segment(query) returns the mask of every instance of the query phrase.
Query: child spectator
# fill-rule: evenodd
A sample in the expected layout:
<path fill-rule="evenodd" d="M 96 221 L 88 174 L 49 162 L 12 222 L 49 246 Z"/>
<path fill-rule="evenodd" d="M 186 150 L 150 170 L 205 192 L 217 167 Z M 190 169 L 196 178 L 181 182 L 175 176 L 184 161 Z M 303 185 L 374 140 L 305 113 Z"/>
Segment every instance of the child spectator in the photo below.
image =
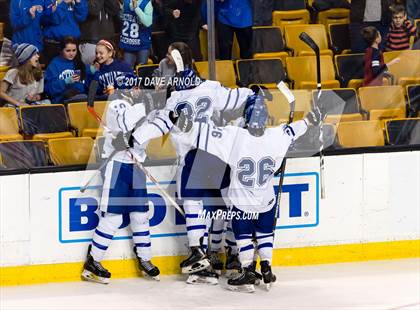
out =
<path fill-rule="evenodd" d="M 404 6 L 400 5 L 395 5 L 392 9 L 393 14 L 392 17 L 392 21 L 387 38 L 386 50 L 388 51 L 409 49 L 410 45 L 410 36 L 414 36 L 416 32 L 416 28 L 407 18 L 406 12 Z"/>
<path fill-rule="evenodd" d="M 389 63 L 385 65 L 383 55 L 379 49 L 379 45 L 381 42 L 381 34 L 376 28 L 372 26 L 367 26 L 362 31 L 362 35 L 366 43 L 370 46 L 366 50 L 364 58 L 364 77 L 363 86 L 382 86 L 383 73 L 388 69 L 388 67 L 395 63 L 399 62 L 399 58 L 394 59 Z"/>
<path fill-rule="evenodd" d="M 55 6 L 55 0 L 46 0 L 46 4 L 53 5 L 53 10 L 44 14 L 42 18 L 44 41 L 44 48 L 43 55 L 47 64 L 56 56 L 60 53 L 60 42 L 67 36 L 71 36 L 77 39 L 81 36 L 79 25 L 80 23 L 86 20 L 88 11 L 87 0 L 63 0 Z"/>
<path fill-rule="evenodd" d="M 61 43 L 61 54 L 53 59 L 48 66 L 45 73 L 45 90 L 53 103 L 65 103 L 86 100 L 84 81 L 86 74 L 85 65 L 82 63 L 77 54 L 77 41 L 72 37 L 66 37 Z"/>
<path fill-rule="evenodd" d="M 97 92 L 97 96 L 107 96 L 113 94 L 115 89 L 122 89 L 126 88 L 123 80 L 125 76 L 130 77 L 134 76 L 133 71 L 130 65 L 124 61 L 114 59 L 115 55 L 115 49 L 112 44 L 112 43 L 106 40 L 100 40 L 96 47 L 96 57 L 95 62 L 91 65 L 87 75 L 86 85 L 89 86 L 92 80 L 97 80 L 99 85 Z"/>
<path fill-rule="evenodd" d="M 12 43 L 15 44 L 28 43 L 36 46 L 39 51 L 43 50 L 41 23 L 41 17 L 44 11 L 44 0 L 11 0 L 10 11 L 10 20 L 13 30 Z"/>
<path fill-rule="evenodd" d="M 124 0 L 123 7 L 123 28 L 121 33 L 119 46 L 124 50 L 124 60 L 134 68 L 135 63 L 146 64 L 148 60 L 151 43 L 151 33 L 153 17 L 153 8 L 151 0 Z"/>
<path fill-rule="evenodd" d="M 39 58 L 39 51 L 37 47 L 33 45 L 24 43 L 17 46 L 15 46 L 15 55 L 19 66 L 8 70 L 1 83 L 0 92 L 0 98 L 2 99 L 12 106 L 24 106 L 30 104 L 35 104 L 50 103 L 49 100 L 41 100 L 41 95 L 44 90 L 44 82 L 42 70 L 40 69 Z"/>

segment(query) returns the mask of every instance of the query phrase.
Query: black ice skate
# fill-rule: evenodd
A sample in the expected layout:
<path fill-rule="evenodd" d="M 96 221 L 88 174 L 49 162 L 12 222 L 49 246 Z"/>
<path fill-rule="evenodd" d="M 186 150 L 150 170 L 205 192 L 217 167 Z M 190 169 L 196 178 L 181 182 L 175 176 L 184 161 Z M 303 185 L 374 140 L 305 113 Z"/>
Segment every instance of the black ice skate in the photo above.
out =
<path fill-rule="evenodd" d="M 272 282 L 273 284 L 276 280 L 276 276 L 272 273 L 271 267 L 268 261 L 261 261 L 260 263 L 263 280 L 266 286 L 267 291 L 268 290 L 271 288 Z"/>
<path fill-rule="evenodd" d="M 203 270 L 190 274 L 187 279 L 186 283 L 189 284 L 206 284 L 217 285 L 218 283 L 218 274 L 212 271 L 211 271 L 210 268 Z"/>
<path fill-rule="evenodd" d="M 200 247 L 196 246 L 197 247 L 191 247 L 191 253 L 188 258 L 187 258 L 183 261 L 182 261 L 180 265 L 182 273 L 193 273 L 198 271 L 203 270 L 210 266 L 210 263 L 203 251 L 202 251 Z"/>
<path fill-rule="evenodd" d="M 221 275 L 223 268 L 223 262 L 221 261 L 217 252 L 212 252 L 211 250 L 208 254 L 208 258 L 210 262 L 211 268 L 212 266 L 213 271 L 219 275 Z"/>
<path fill-rule="evenodd" d="M 255 274 L 251 269 L 249 265 L 248 267 L 244 268 L 242 268 L 242 272 L 236 277 L 232 279 L 229 279 L 227 283 L 228 285 L 227 289 L 234 291 L 245 292 L 250 293 L 255 292 L 255 284 L 257 279 Z"/>
<path fill-rule="evenodd" d="M 84 269 L 81 276 L 83 280 L 99 283 L 104 284 L 108 284 L 110 280 L 111 274 L 108 270 L 103 267 L 100 262 L 95 261 L 90 253 L 91 249 L 91 245 L 89 245 L 88 250 L 87 259 L 85 263 L 84 264 Z"/>
<path fill-rule="evenodd" d="M 255 277 L 256 277 L 256 281 L 255 283 L 256 285 L 260 285 L 260 282 L 263 278 L 262 274 L 260 273 L 256 270 L 257 262 L 255 261 L 253 261 L 249 267 L 249 270 L 254 273 Z"/>
<path fill-rule="evenodd" d="M 140 270 L 145 277 L 148 277 L 154 279 L 152 280 L 160 281 L 160 276 L 159 278 L 160 271 L 157 266 L 153 265 L 153 264 L 150 260 L 146 261 L 137 256 L 136 247 L 134 247 L 133 250 L 135 254 L 138 261 L 138 265 Z"/>
<path fill-rule="evenodd" d="M 238 257 L 238 254 L 232 254 L 232 248 L 228 247 L 226 249 L 226 264 L 225 262 L 226 276 L 227 278 L 231 278 L 238 274 L 241 270 L 241 264 Z"/>

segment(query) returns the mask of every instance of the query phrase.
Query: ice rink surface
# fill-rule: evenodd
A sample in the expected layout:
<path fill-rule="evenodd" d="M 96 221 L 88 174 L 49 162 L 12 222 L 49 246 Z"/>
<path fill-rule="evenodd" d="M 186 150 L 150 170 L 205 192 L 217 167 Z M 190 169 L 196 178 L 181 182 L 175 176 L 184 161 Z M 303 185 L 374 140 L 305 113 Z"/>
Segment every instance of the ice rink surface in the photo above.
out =
<path fill-rule="evenodd" d="M 136 279 L 112 279 L 109 285 L 81 282 L 8 287 L 0 288 L 0 310 L 19 309 L 180 309 L 186 310 L 201 309 L 217 310 L 224 309 L 353 309 L 374 310 L 378 309 L 393 310 L 409 310 L 420 309 L 420 259 L 402 259 L 404 260 L 377 261 L 294 267 L 274 268 L 278 280 L 268 293 L 259 286 L 254 294 L 225 291 L 226 279 L 220 278 L 218 286 L 200 285 L 187 285 L 181 276 L 162 276 L 160 282 L 140 278 Z"/>

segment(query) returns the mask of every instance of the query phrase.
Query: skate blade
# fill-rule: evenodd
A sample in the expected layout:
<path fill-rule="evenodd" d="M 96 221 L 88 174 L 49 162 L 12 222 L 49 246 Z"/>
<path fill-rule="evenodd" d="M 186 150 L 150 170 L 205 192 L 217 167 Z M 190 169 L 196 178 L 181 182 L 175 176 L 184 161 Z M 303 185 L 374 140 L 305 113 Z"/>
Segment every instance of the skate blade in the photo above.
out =
<path fill-rule="evenodd" d="M 151 276 L 149 275 L 144 271 L 142 271 L 142 275 L 146 278 L 151 280 L 160 281 L 160 277 L 159 275 L 155 276 Z"/>
<path fill-rule="evenodd" d="M 268 291 L 270 291 L 272 284 L 273 283 L 268 283 L 266 284 L 265 285 L 265 289 Z"/>
<path fill-rule="evenodd" d="M 189 284 L 195 285 L 200 284 L 204 284 L 217 285 L 218 283 L 218 279 L 213 277 L 206 277 L 195 275 L 191 275 L 187 278 L 186 283 Z"/>
<path fill-rule="evenodd" d="M 239 292 L 247 293 L 251 293 L 255 292 L 255 287 L 253 284 L 237 285 L 229 285 L 228 283 L 227 289 L 232 291 Z"/>
<path fill-rule="evenodd" d="M 237 269 L 228 269 L 230 270 L 226 270 L 225 275 L 225 277 L 229 279 L 233 278 L 237 276 L 239 272 Z"/>
<path fill-rule="evenodd" d="M 222 272 L 222 270 L 217 270 L 213 269 L 214 272 L 220 276 L 221 276 Z"/>
<path fill-rule="evenodd" d="M 109 284 L 110 279 L 108 278 L 100 277 L 87 270 L 84 270 L 81 275 L 82 279 L 83 280 L 87 281 L 92 282 L 103 284 Z"/>
<path fill-rule="evenodd" d="M 206 259 L 204 259 L 197 262 L 190 266 L 184 267 L 182 267 L 181 272 L 185 274 L 192 273 L 194 273 L 205 269 L 209 267 L 210 265 L 209 261 Z"/>

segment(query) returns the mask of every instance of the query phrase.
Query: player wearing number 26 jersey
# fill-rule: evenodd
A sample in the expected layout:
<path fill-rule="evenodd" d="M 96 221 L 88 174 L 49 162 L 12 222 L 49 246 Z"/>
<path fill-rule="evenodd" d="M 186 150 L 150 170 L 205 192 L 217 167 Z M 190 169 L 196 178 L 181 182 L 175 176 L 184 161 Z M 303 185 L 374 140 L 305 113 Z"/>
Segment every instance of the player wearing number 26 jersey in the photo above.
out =
<path fill-rule="evenodd" d="M 264 128 L 269 114 L 262 96 L 254 95 L 248 98 L 244 112 L 245 128 L 230 126 L 219 128 L 211 124 L 201 123 L 194 123 L 191 130 L 185 134 L 184 139 L 189 140 L 191 144 L 198 148 L 216 156 L 231 167 L 231 181 L 228 192 L 228 197 L 233 205 L 233 210 L 240 216 L 232 218 L 232 226 L 239 249 L 240 247 L 239 257 L 244 271 L 237 277 L 228 281 L 229 287 L 235 290 L 253 291 L 256 277 L 252 264 L 254 253 L 254 247 L 252 243 L 252 236 L 255 235 L 258 251 L 261 261 L 261 269 L 264 278 L 264 282 L 270 284 L 276 280 L 271 271 L 271 262 L 274 237 L 273 230 L 276 197 L 271 181 L 274 176 L 274 172 L 279 168 L 288 149 L 292 142 L 307 131 L 307 119 L 295 122 L 289 125 L 285 124 L 272 128 Z M 240 215 L 249 212 L 258 212 L 258 219 L 245 219 Z"/>

